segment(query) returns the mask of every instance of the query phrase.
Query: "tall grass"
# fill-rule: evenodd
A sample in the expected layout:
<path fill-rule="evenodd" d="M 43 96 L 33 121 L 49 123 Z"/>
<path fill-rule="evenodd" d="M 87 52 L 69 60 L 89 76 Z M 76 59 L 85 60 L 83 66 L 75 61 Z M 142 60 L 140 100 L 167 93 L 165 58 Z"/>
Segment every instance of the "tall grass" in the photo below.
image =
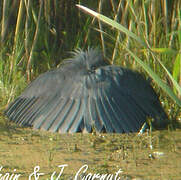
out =
<path fill-rule="evenodd" d="M 143 62 L 146 67 L 148 74 L 165 90 L 162 86 L 168 86 L 166 91 L 179 105 L 181 78 L 180 48 L 181 40 L 181 17 L 180 13 L 181 5 L 181 1 L 155 0 L 146 1 L 144 0 L 132 0 L 124 1 L 120 0 L 100 1 L 91 1 L 79 0 L 75 1 L 69 0 L 56 0 L 36 1 L 26 0 L 18 1 L 4 0 L 0 2 L 0 35 L 0 66 L 1 70 L 0 75 L 0 99 L 4 105 L 12 100 L 26 85 L 30 81 L 35 78 L 38 74 L 56 66 L 67 56 L 67 52 L 75 48 L 84 48 L 88 46 L 101 46 L 104 52 L 105 56 L 109 58 L 112 63 L 120 64 L 144 72 L 145 67 L 141 68 L 138 64 Z M 93 19 L 89 16 L 85 16 L 75 7 L 75 3 L 79 3 L 94 9 L 100 13 L 105 15 L 119 24 L 118 30 L 115 30 L 116 23 L 111 24 L 111 28 L 100 21 L 105 18 L 99 14 L 99 20 Z M 167 99 L 167 95 L 156 86 L 157 91 L 161 93 L 161 97 L 164 101 L 166 108 L 179 112 L 179 108 L 173 102 Z M 148 72 L 148 67 L 152 70 Z"/>
<path fill-rule="evenodd" d="M 53 1 L 49 0 L 44 1 L 42 0 L 38 1 L 24 0 L 20 1 L 16 0 L 12 2 L 11 0 L 5 0 L 0 2 L 0 53 L 0 66 L 1 70 L 0 75 L 0 90 L 1 92 L 0 97 L 1 101 L 10 103 L 9 102 L 19 93 L 20 89 L 24 88 L 27 83 L 33 79 L 40 73 L 46 71 L 48 69 L 56 67 L 61 61 L 61 60 L 67 56 L 67 52 L 82 45 L 84 41 L 82 37 L 85 37 L 90 21 L 86 20 L 87 22 L 83 30 L 81 25 L 82 21 L 80 21 L 79 12 L 71 0 L 63 1 L 65 0 L 60 1 L 56 0 Z"/>

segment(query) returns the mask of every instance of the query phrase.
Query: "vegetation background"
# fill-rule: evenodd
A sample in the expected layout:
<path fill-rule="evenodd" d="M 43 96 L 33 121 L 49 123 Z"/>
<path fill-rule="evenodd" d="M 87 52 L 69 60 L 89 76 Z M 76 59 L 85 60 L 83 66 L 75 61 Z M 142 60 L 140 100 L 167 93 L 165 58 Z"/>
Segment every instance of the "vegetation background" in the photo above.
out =
<path fill-rule="evenodd" d="M 145 71 L 130 54 L 126 49 L 128 49 L 143 61 L 146 65 L 150 67 L 153 71 L 171 90 L 175 95 L 177 99 L 177 104 L 173 99 L 168 96 L 167 90 L 165 91 L 159 87 L 159 81 L 153 81 L 153 85 L 158 94 L 160 94 L 160 99 L 165 110 L 168 113 L 171 123 L 170 129 L 176 129 L 180 127 L 178 123 L 181 119 L 180 101 L 181 91 L 179 88 L 181 85 L 181 1 L 177 0 L 98 0 L 91 1 L 83 0 L 41 0 L 37 1 L 27 0 L 0 0 L 0 101 L 1 113 L 14 98 L 20 94 L 27 84 L 41 73 L 56 67 L 61 64 L 62 60 L 70 56 L 69 52 L 77 48 L 85 49 L 89 46 L 94 47 L 100 47 L 110 62 L 141 71 L 148 79 L 148 75 Z M 76 7 L 75 4 L 81 4 L 102 14 L 110 18 L 119 23 L 144 41 L 150 48 L 152 52 L 147 49 L 128 35 L 112 27 L 108 26 L 97 19 L 85 14 Z M 2 117 L 1 127 L 7 127 L 4 122 L 4 117 Z M 169 77 L 168 71 L 172 75 Z M 149 74 L 150 78 L 154 78 Z"/>

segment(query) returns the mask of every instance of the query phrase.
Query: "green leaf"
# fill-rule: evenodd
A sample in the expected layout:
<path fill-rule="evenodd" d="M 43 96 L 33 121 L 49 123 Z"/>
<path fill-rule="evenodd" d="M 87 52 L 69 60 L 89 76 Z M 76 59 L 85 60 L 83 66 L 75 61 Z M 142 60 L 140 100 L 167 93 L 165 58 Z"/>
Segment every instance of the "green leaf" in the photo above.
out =
<path fill-rule="evenodd" d="M 120 24 L 113 20 L 107 17 L 92 10 L 88 8 L 81 5 L 75 5 L 87 13 L 95 17 L 109 25 L 121 31 L 127 35 L 138 41 L 140 43 L 145 47 L 147 47 L 146 43 L 143 41 L 137 36 L 126 28 Z"/>
<path fill-rule="evenodd" d="M 181 55 L 179 52 L 175 60 L 173 70 L 173 78 L 178 82 L 179 81 L 179 77 L 181 77 Z M 176 94 L 176 89 L 174 86 L 174 91 Z"/>
<path fill-rule="evenodd" d="M 161 65 L 166 72 L 172 82 L 174 87 L 177 91 L 180 96 L 181 94 L 181 87 L 180 86 L 170 73 L 168 70 L 158 58 L 157 60 Z"/>
<path fill-rule="evenodd" d="M 175 50 L 170 48 L 151 48 L 152 51 L 155 52 L 163 54 L 172 54 L 174 55 L 179 52 Z"/>
<path fill-rule="evenodd" d="M 181 10 L 177 12 L 179 12 L 179 23 L 178 36 L 179 42 L 181 45 L 181 26 L 180 28 L 181 24 Z"/>
<path fill-rule="evenodd" d="M 176 58 L 174 63 L 173 72 L 173 77 L 177 82 L 178 80 L 179 75 L 181 72 L 181 54 L 179 53 Z"/>

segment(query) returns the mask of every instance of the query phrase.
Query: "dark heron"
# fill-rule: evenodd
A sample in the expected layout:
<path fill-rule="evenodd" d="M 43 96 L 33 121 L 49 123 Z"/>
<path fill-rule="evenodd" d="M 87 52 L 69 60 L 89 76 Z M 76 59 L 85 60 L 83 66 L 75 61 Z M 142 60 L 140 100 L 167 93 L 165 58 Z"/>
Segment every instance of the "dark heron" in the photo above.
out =
<path fill-rule="evenodd" d="M 149 116 L 154 120 L 152 125 L 158 128 L 163 128 L 167 123 L 167 116 L 162 108 L 158 97 L 148 81 L 139 73 L 125 68 L 113 65 L 109 65 L 104 59 L 102 55 L 99 51 L 90 48 L 88 51 L 84 52 L 80 50 L 74 52 L 73 58 L 64 61 L 65 63 L 58 68 L 42 74 L 32 82 L 29 85 L 21 95 L 12 103 L 9 106 L 5 113 L 9 118 L 11 120 L 20 125 L 26 126 L 30 126 L 36 129 L 41 129 L 56 132 L 64 133 L 68 132 L 72 133 L 77 132 L 90 132 L 94 129 L 99 132 L 118 133 L 138 132 Z"/>

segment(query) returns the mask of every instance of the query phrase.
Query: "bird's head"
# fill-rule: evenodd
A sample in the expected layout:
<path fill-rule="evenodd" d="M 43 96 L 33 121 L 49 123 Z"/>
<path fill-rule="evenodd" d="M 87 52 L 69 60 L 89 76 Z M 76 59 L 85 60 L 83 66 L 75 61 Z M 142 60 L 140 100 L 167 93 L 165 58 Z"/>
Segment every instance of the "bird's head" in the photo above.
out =
<path fill-rule="evenodd" d="M 77 50 L 73 52 L 74 57 L 71 62 L 82 69 L 84 69 L 88 72 L 91 73 L 93 72 L 98 68 L 102 66 L 108 65 L 108 61 L 107 63 L 103 56 L 101 52 L 100 51 L 96 49 L 88 48 L 88 50 L 87 51 Z"/>

